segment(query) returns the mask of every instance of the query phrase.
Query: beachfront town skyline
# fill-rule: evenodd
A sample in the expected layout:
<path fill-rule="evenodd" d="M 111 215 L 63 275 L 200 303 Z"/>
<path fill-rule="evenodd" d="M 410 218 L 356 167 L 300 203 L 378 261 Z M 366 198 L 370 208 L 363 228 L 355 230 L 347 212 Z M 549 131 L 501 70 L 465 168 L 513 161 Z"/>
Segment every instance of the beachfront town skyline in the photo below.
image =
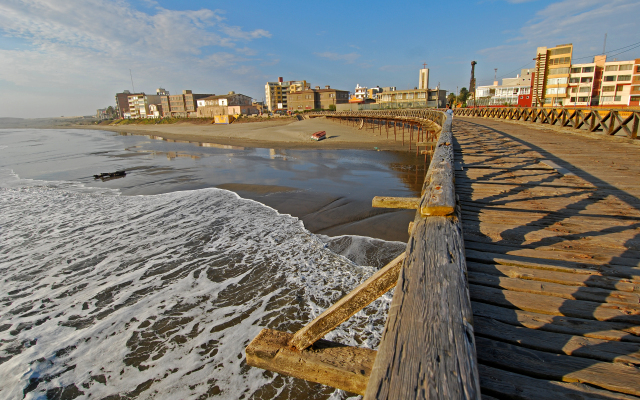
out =
<path fill-rule="evenodd" d="M 476 86 L 473 74 L 465 90 L 472 89 L 467 98 L 461 98 L 461 93 L 454 91 L 454 98 L 438 86 L 429 88 L 429 70 L 425 64 L 418 71 L 417 85 L 413 89 L 399 90 L 395 87 L 366 87 L 356 83 L 355 88 L 351 90 L 333 88 L 329 85 L 312 87 L 306 80 L 286 80 L 282 77 L 265 83 L 263 99 L 259 100 L 232 91 L 226 94 L 196 94 L 189 90 L 183 90 L 181 94 L 171 94 L 163 88 L 158 88 L 155 94 L 135 93 L 125 90 L 115 96 L 115 107 L 97 110 L 97 119 L 118 118 L 159 118 L 168 117 L 191 118 L 212 118 L 217 115 L 260 115 L 264 113 L 283 112 L 288 113 L 322 109 L 343 111 L 376 108 L 416 108 L 425 107 L 440 108 L 447 104 L 483 106 L 597 106 L 624 107 L 640 105 L 640 58 L 628 60 L 608 59 L 606 54 L 592 56 L 592 61 L 584 63 L 584 58 L 573 60 L 574 48 L 572 43 L 550 47 L 539 47 L 534 58 L 536 64 L 531 68 L 524 68 L 514 77 L 502 78 L 502 85 L 497 78 L 489 85 Z M 472 70 L 476 64 L 474 60 Z"/>

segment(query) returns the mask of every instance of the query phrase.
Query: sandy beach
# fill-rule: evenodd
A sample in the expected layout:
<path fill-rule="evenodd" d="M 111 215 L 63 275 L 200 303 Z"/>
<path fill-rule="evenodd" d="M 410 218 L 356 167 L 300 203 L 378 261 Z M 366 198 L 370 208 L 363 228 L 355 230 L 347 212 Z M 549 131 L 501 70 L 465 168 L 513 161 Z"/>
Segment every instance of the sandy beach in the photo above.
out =
<path fill-rule="evenodd" d="M 82 125 L 76 127 L 84 129 L 97 129 L 134 134 L 159 136 L 166 139 L 205 143 L 212 142 L 217 144 L 250 147 L 297 149 L 350 149 L 373 150 L 377 148 L 381 150 L 408 150 L 408 145 L 402 146 L 402 136 L 400 131 L 395 142 L 392 129 L 388 138 L 385 130 L 379 131 L 366 130 L 322 118 L 317 118 L 294 121 L 290 119 L 282 120 L 275 118 L 273 120 L 247 123 L 235 123 L 224 125 L 184 123 L 148 125 Z M 309 138 L 316 131 L 325 131 L 327 139 L 317 142 Z M 408 131 L 404 135 L 408 140 Z"/>

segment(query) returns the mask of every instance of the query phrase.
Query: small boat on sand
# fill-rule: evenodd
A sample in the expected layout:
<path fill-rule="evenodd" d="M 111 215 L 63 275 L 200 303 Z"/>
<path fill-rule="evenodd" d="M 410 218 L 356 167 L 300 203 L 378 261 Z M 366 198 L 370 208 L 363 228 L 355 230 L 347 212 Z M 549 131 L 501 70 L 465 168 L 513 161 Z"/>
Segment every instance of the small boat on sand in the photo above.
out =
<path fill-rule="evenodd" d="M 319 132 L 315 132 L 311 137 L 311 139 L 318 141 L 322 140 L 326 138 L 326 132 L 324 131 L 317 131 Z"/>

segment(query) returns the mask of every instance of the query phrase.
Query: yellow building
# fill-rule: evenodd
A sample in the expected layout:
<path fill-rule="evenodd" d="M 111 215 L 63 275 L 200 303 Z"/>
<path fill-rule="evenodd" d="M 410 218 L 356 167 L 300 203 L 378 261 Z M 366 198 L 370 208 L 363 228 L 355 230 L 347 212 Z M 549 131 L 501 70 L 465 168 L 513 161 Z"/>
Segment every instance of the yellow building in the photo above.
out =
<path fill-rule="evenodd" d="M 564 44 L 551 48 L 541 47 L 537 48 L 536 65 L 533 86 L 533 106 L 560 106 L 564 104 L 569 96 L 568 92 L 573 46 L 572 44 Z"/>

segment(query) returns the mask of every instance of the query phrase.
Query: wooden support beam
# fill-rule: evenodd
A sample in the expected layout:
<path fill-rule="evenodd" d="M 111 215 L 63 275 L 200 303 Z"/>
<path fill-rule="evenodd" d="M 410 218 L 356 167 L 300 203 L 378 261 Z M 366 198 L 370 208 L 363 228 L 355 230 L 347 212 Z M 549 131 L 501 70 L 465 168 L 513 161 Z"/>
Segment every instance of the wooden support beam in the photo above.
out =
<path fill-rule="evenodd" d="M 395 286 L 406 254 L 404 252 L 397 257 L 344 297 L 299 331 L 293 336 L 289 344 L 299 350 L 303 350 L 310 346 L 349 318 Z"/>
<path fill-rule="evenodd" d="M 377 208 L 389 208 L 412 209 L 418 209 L 420 204 L 421 198 L 399 197 L 393 197 L 375 196 L 372 201 L 372 207 Z"/>
<path fill-rule="evenodd" d="M 289 348 L 289 343 L 293 335 L 288 333 L 267 329 L 263 329 L 245 349 L 247 365 L 326 385 L 361 395 L 365 392 L 376 355 L 376 351 L 369 349 L 352 347 L 333 342 L 323 340 L 317 341 L 311 349 L 303 351 Z"/>
<path fill-rule="evenodd" d="M 458 215 L 446 217 L 416 218 L 411 237 L 407 245 L 407 255 L 394 294 L 385 328 L 364 399 L 480 399 L 480 393 L 471 309 L 466 280 L 466 266 L 461 222 Z"/>
<path fill-rule="evenodd" d="M 438 145 L 436 141 L 429 141 L 427 142 L 419 142 L 418 141 L 417 146 L 421 147 L 432 146 Z"/>

